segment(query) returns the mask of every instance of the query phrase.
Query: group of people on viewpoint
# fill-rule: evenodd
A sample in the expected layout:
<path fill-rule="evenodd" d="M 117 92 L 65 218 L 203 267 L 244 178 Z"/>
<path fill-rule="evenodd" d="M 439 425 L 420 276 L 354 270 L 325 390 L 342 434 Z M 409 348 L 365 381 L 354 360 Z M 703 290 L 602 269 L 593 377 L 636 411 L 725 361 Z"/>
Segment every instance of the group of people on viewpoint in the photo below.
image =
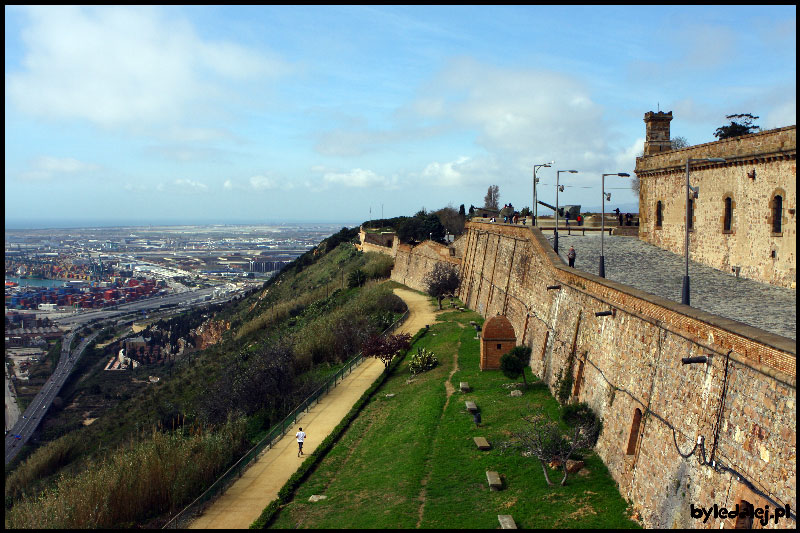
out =
<path fill-rule="evenodd" d="M 519 213 L 515 211 L 512 204 L 508 203 L 503 206 L 499 213 L 503 220 L 503 223 L 509 223 L 518 224 L 520 219 Z M 627 225 L 632 226 L 634 219 L 634 215 L 630 213 L 622 214 L 618 207 L 613 211 L 617 217 L 619 226 Z M 576 256 L 575 248 L 571 246 L 567 254 L 568 263 L 570 267 L 574 268 Z M 576 222 L 581 225 L 584 219 L 579 213 L 576 218 Z M 564 216 L 567 227 L 569 226 L 570 216 L 568 212 Z M 490 217 L 489 222 L 497 222 L 497 217 Z M 527 217 L 522 217 L 522 224 L 526 225 Z"/>

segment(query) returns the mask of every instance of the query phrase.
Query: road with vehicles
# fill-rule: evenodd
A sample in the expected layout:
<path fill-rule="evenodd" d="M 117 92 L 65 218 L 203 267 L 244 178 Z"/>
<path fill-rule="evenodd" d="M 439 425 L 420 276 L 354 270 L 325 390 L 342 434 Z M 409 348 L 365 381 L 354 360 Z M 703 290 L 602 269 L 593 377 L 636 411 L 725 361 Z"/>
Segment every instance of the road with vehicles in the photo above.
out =
<path fill-rule="evenodd" d="M 14 426 L 5 436 L 5 463 L 8 464 L 18 453 L 34 432 L 38 426 L 68 377 L 74 366 L 86 348 L 101 331 L 97 331 L 86 337 L 82 337 L 76 349 L 72 351 L 69 349 L 76 333 L 70 332 L 63 338 L 61 355 L 58 365 L 53 373 Z"/>
<path fill-rule="evenodd" d="M 5 435 L 5 464 L 9 463 L 20 451 L 39 425 L 54 399 L 59 393 L 70 373 L 86 348 L 100 332 L 82 333 L 80 329 L 88 325 L 101 322 L 116 325 L 126 321 L 133 321 L 141 315 L 154 312 L 221 303 L 236 295 L 232 292 L 220 298 L 211 298 L 214 288 L 206 288 L 194 291 L 190 291 L 128 303 L 99 310 L 87 311 L 51 318 L 58 325 L 72 328 L 62 340 L 62 349 L 60 359 L 56 369 L 41 390 L 14 425 Z M 69 350 L 76 335 L 80 336 L 80 343 L 75 349 Z"/>

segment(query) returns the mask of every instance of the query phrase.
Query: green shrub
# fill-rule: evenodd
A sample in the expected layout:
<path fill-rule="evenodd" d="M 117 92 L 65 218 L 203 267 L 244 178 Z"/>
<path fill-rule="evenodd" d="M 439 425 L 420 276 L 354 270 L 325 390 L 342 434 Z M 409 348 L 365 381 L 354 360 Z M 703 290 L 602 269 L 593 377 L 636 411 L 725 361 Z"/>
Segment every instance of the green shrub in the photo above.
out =
<path fill-rule="evenodd" d="M 412 374 L 417 374 L 431 369 L 438 365 L 438 360 L 433 352 L 429 351 L 421 347 L 417 349 L 417 353 L 412 356 L 409 362 L 409 369 Z"/>
<path fill-rule="evenodd" d="M 500 364 L 501 369 L 504 375 L 511 379 L 516 379 L 521 375 L 525 384 L 525 388 L 527 388 L 527 382 L 524 371 L 529 364 L 531 351 L 530 347 L 522 345 L 515 347 L 501 357 Z"/>
<path fill-rule="evenodd" d="M 578 428 L 576 427 L 586 428 L 585 433 L 587 433 L 587 441 L 590 447 L 595 444 L 602 430 L 602 421 L 592 409 L 584 402 L 574 404 L 570 404 L 563 407 L 561 415 L 561 419 L 571 428 Z"/>

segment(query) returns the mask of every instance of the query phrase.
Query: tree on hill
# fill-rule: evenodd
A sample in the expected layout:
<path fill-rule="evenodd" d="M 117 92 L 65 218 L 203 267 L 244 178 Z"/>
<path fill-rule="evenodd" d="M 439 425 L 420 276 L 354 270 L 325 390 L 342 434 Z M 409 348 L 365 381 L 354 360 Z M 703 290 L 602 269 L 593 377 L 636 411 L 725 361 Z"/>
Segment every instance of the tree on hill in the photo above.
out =
<path fill-rule="evenodd" d="M 463 231 L 466 218 L 462 212 L 464 207 L 462 203 L 460 211 L 457 211 L 452 205 L 439 209 L 434 213 L 449 234 L 456 235 L 460 235 Z"/>
<path fill-rule="evenodd" d="M 488 189 L 487 194 L 484 199 L 485 203 L 484 208 L 495 209 L 495 210 L 499 208 L 499 186 L 495 185 L 490 185 Z"/>
<path fill-rule="evenodd" d="M 439 309 L 442 309 L 442 298 L 449 295 L 454 295 L 459 286 L 460 282 L 458 271 L 455 266 L 448 263 L 438 262 L 430 272 L 423 278 L 423 284 L 427 289 L 427 293 L 438 298 Z"/>
<path fill-rule="evenodd" d="M 439 242 L 443 241 L 446 230 L 436 214 L 428 213 L 424 208 L 412 217 L 399 221 L 396 227 L 397 234 L 402 242 L 408 242 L 415 241 L 420 242 L 430 239 Z"/>
<path fill-rule="evenodd" d="M 371 337 L 363 344 L 361 350 L 364 357 L 374 357 L 382 361 L 386 370 L 394 357 L 404 350 L 408 349 L 410 345 L 411 334 L 403 333 L 401 334 L 382 336 L 375 336 Z"/>
<path fill-rule="evenodd" d="M 722 127 L 718 128 L 714 134 L 719 140 L 750 134 L 760 131 L 760 127 L 752 123 L 760 117 L 749 114 L 733 114 L 725 117 L 730 120 L 730 124 Z"/>
<path fill-rule="evenodd" d="M 348 276 L 348 286 L 351 288 L 359 287 L 363 286 L 367 279 L 367 275 L 364 270 L 358 268 L 350 272 Z"/>

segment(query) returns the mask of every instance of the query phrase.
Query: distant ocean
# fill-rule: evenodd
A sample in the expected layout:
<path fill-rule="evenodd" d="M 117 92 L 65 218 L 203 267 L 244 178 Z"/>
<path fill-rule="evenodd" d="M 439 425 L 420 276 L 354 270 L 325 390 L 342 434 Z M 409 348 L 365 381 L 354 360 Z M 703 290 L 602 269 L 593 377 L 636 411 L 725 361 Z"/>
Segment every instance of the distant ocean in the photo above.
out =
<path fill-rule="evenodd" d="M 230 225 L 235 226 L 245 225 L 250 226 L 273 226 L 296 225 L 304 226 L 313 225 L 328 225 L 342 227 L 357 227 L 361 222 L 348 222 L 300 220 L 257 221 L 251 220 L 229 221 L 222 222 L 218 221 L 186 221 L 166 220 L 144 221 L 140 220 L 116 221 L 81 220 L 77 219 L 67 220 L 13 220 L 5 219 L 5 229 L 21 230 L 32 229 L 69 229 L 101 228 L 122 227 L 195 226 Z"/>
<path fill-rule="evenodd" d="M 7 275 L 4 280 L 14 282 L 21 286 L 42 287 L 62 287 L 64 283 L 70 280 L 46 279 L 34 279 L 28 278 L 24 279 Z"/>

